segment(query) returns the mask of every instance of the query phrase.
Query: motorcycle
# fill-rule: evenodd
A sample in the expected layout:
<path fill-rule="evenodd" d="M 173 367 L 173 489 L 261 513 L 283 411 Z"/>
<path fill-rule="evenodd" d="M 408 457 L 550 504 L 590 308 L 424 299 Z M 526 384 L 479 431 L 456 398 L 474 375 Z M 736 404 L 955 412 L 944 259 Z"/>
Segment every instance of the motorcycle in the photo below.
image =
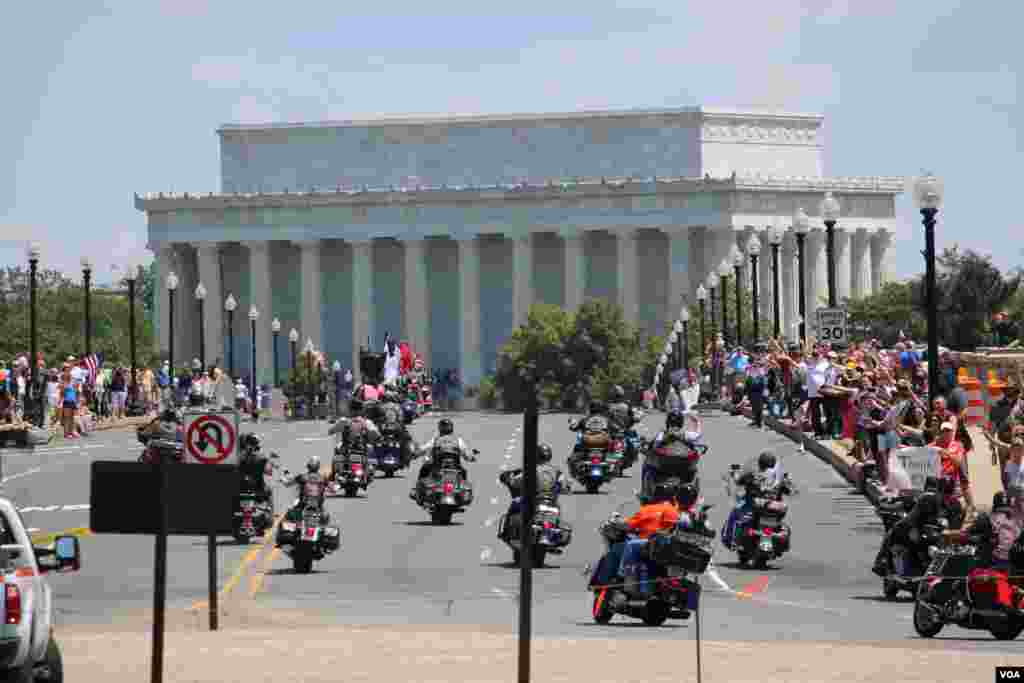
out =
<path fill-rule="evenodd" d="M 882 522 L 887 534 L 895 524 L 907 516 L 916 504 L 917 496 L 913 491 L 906 491 L 896 495 L 888 495 L 880 498 L 876 510 L 876 514 Z"/>
<path fill-rule="evenodd" d="M 452 467 L 444 467 L 433 481 L 426 485 L 426 489 L 418 504 L 430 513 L 432 523 L 436 525 L 450 525 L 453 514 L 462 512 L 473 502 L 473 491 L 471 483 L 465 479 L 459 469 Z M 479 451 L 473 448 L 472 455 L 478 455 Z"/>
<path fill-rule="evenodd" d="M 359 489 L 366 491 L 371 481 L 370 469 L 364 466 L 361 461 L 353 461 L 346 458 L 346 450 L 344 444 L 338 443 L 335 447 L 332 468 L 333 482 L 336 490 L 344 491 L 345 496 L 351 498 L 356 496 Z"/>
<path fill-rule="evenodd" d="M 278 542 L 284 552 L 292 559 L 294 571 L 301 574 L 311 573 L 314 560 L 320 560 L 340 547 L 340 530 L 336 527 L 323 525 L 323 512 L 314 504 L 309 504 L 303 509 L 299 520 L 286 519 L 280 526 Z"/>
<path fill-rule="evenodd" d="M 590 494 L 596 494 L 599 490 L 601 485 L 611 480 L 613 472 L 613 465 L 607 457 L 612 442 L 608 434 L 594 435 L 579 434 L 577 440 L 574 451 L 586 454 L 575 462 L 571 470 L 572 477 L 585 487 L 586 491 Z M 569 417 L 568 424 L 573 426 L 574 420 Z"/>
<path fill-rule="evenodd" d="M 389 478 L 393 477 L 396 472 L 405 466 L 402 456 L 402 450 L 400 441 L 395 437 L 390 435 L 386 435 L 374 446 L 373 451 L 376 461 L 376 468 L 384 472 L 385 477 Z"/>
<path fill-rule="evenodd" d="M 929 556 L 942 541 L 943 530 L 946 528 L 944 524 L 936 525 L 927 524 L 922 526 L 920 542 L 912 546 L 902 543 L 896 543 L 891 547 L 889 566 L 893 568 L 891 573 L 883 579 L 883 595 L 888 600 L 895 600 L 902 591 L 916 596 L 921 578 L 929 565 Z M 943 524 L 946 520 L 940 520 Z"/>
<path fill-rule="evenodd" d="M 139 463 L 156 464 L 161 461 L 168 463 L 184 463 L 184 458 L 183 439 L 184 439 L 183 429 L 178 423 L 161 420 L 158 431 L 152 431 L 152 423 L 137 428 L 137 439 L 144 447 L 143 452 L 138 459 Z"/>
<path fill-rule="evenodd" d="M 998 640 L 1015 640 L 1024 629 L 1024 591 L 1010 583 L 1006 572 L 978 568 L 975 546 L 955 545 L 948 548 L 931 548 L 931 560 L 926 573 L 919 583 L 913 617 L 915 631 L 922 637 L 931 638 L 938 634 L 946 624 L 953 624 L 970 630 L 987 630 Z"/>
<path fill-rule="evenodd" d="M 254 490 L 247 490 L 243 479 L 243 488 L 239 495 L 237 508 L 234 513 L 233 536 L 238 543 L 244 545 L 249 543 L 253 537 L 263 534 L 273 526 L 274 516 L 274 508 L 272 495 L 263 500 Z M 276 453 L 271 453 L 269 457 L 273 460 L 280 459 Z"/>
<path fill-rule="evenodd" d="M 616 613 L 642 620 L 646 625 L 659 626 L 670 618 L 688 619 L 698 604 L 700 589 L 697 577 L 706 571 L 711 561 L 715 531 L 707 525 L 707 512 L 712 505 L 698 504 L 689 509 L 690 524 L 679 524 L 670 531 L 653 533 L 642 550 L 640 561 L 624 565 L 622 575 L 617 576 L 606 586 L 598 585 L 591 579 L 590 588 L 593 594 L 592 616 L 597 624 L 608 624 Z M 598 530 L 607 545 L 625 542 L 630 529 L 619 516 L 603 523 Z"/>
<path fill-rule="evenodd" d="M 781 499 L 785 495 L 795 495 L 796 490 L 788 474 L 782 474 L 781 469 L 776 469 L 776 482 L 751 500 L 751 510 L 737 521 L 737 533 L 738 543 L 735 549 L 738 555 L 738 561 L 741 566 L 751 564 L 758 569 L 764 569 L 768 562 L 779 558 L 791 548 L 791 528 L 783 522 L 788 512 L 788 505 Z M 735 481 L 740 469 L 740 465 L 734 463 L 729 471 Z"/>
<path fill-rule="evenodd" d="M 613 438 L 605 456 L 605 460 L 608 464 L 610 468 L 612 477 L 626 477 L 624 470 L 628 467 L 627 463 L 626 448 L 624 439 L 620 438 Z"/>
<path fill-rule="evenodd" d="M 561 555 L 564 548 L 570 544 L 572 536 L 572 527 L 561 519 L 561 511 L 557 505 L 538 503 L 531 523 L 531 532 L 534 566 L 543 568 L 547 554 Z M 505 543 L 513 552 L 513 561 L 517 566 L 521 561 L 522 541 L 521 537 L 522 527 L 520 514 L 504 513 L 499 520 L 497 538 Z M 502 483 L 509 487 L 509 472 L 503 472 L 499 478 Z M 520 497 L 521 492 L 509 488 L 514 498 Z"/>

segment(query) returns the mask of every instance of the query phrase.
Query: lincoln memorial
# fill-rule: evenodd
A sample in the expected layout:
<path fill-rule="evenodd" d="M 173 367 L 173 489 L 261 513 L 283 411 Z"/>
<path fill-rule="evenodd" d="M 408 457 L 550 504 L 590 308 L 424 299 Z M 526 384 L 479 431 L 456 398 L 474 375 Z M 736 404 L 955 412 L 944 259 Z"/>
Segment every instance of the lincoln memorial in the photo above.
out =
<path fill-rule="evenodd" d="M 830 190 L 842 204 L 836 232 L 838 298 L 870 295 L 886 281 L 895 233 L 894 200 L 905 184 L 897 176 L 831 177 L 823 176 L 821 115 L 744 112 L 693 107 L 681 109 L 395 119 L 263 125 L 227 125 L 219 129 L 222 186 L 218 192 L 159 192 L 136 195 L 135 206 L 147 215 L 148 247 L 155 252 L 158 273 L 157 322 L 160 351 L 168 352 L 169 308 L 163 284 L 169 271 L 179 276 L 174 323 L 176 365 L 200 355 L 199 312 L 193 293 L 201 281 L 206 291 L 204 336 L 207 362 L 227 362 L 226 296 L 234 295 L 234 365 L 239 375 L 251 366 L 249 307 L 257 308 L 256 361 L 260 382 L 271 382 L 273 367 L 271 319 L 280 319 L 279 364 L 289 368 L 288 332 L 293 328 L 330 357 L 356 369 L 359 345 L 381 346 L 386 331 L 409 341 L 433 368 L 458 368 L 465 385 L 475 385 L 495 367 L 499 348 L 536 301 L 572 308 L 599 296 L 618 302 L 645 334 L 660 334 L 735 244 L 744 249 L 751 233 L 779 224 L 786 228 L 780 262 L 782 327 L 791 339 L 797 331 L 796 249 L 791 217 L 800 206 L 811 216 L 805 263 L 807 321 L 826 299 L 827 273 L 819 201 Z M 771 252 L 764 239 L 759 275 L 763 321 L 772 320 Z"/>

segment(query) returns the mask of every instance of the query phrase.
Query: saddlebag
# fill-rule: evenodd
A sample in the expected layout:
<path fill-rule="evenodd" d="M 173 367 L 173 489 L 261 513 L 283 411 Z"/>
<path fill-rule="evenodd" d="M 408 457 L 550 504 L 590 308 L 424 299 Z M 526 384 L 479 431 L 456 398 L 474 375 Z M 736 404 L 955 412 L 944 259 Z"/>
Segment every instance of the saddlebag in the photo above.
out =
<path fill-rule="evenodd" d="M 584 434 L 582 439 L 584 447 L 588 449 L 599 449 L 604 450 L 608 448 L 610 443 L 610 438 L 607 432 L 593 433 L 589 432 Z"/>
<path fill-rule="evenodd" d="M 975 606 L 979 609 L 990 609 L 1013 608 L 1013 588 L 1009 582 L 1007 573 L 1002 571 L 987 569 L 978 569 L 970 572 L 968 582 Z"/>
<path fill-rule="evenodd" d="M 701 574 L 707 569 L 711 559 L 711 539 L 691 532 L 676 531 L 670 534 L 658 533 L 650 537 L 643 553 L 647 558 L 659 565 L 679 567 L 690 573 Z"/>
<path fill-rule="evenodd" d="M 289 545 L 294 544 L 297 539 L 298 527 L 294 522 L 289 522 L 285 521 L 279 526 L 277 535 L 278 537 L 277 543 L 280 545 Z M 286 524 L 292 527 L 290 528 L 286 528 Z"/>
<path fill-rule="evenodd" d="M 325 550 L 330 551 L 336 551 L 340 546 L 340 530 L 338 527 L 330 526 L 324 526 L 322 532 L 322 539 Z"/>

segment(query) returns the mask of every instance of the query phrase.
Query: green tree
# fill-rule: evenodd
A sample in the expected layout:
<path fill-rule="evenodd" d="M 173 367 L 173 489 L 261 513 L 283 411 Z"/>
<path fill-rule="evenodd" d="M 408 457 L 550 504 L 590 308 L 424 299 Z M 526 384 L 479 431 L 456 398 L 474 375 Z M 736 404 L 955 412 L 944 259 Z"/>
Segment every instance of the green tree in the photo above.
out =
<path fill-rule="evenodd" d="M 854 341 L 861 341 L 865 338 L 878 338 L 884 345 L 891 346 L 898 340 L 901 331 L 911 339 L 922 340 L 926 338 L 927 324 L 925 316 L 925 309 L 920 300 L 920 283 L 916 280 L 908 282 L 889 282 L 884 285 L 881 291 L 867 297 L 847 301 L 848 321 Z"/>
<path fill-rule="evenodd" d="M 969 349 L 987 343 L 991 333 L 991 322 L 994 314 L 1003 310 L 1019 289 L 1022 277 L 1019 271 L 1007 278 L 992 264 L 990 256 L 983 256 L 971 250 L 961 252 L 957 246 L 944 251 L 937 259 L 937 301 L 940 342 L 957 349 Z M 925 301 L 922 282 L 918 287 L 920 301 Z"/>
<path fill-rule="evenodd" d="M 572 333 L 575 323 L 573 315 L 556 306 L 545 304 L 536 304 L 531 307 L 526 324 L 515 329 L 511 337 L 501 350 L 495 384 L 501 390 L 506 409 L 516 410 L 521 407 L 523 394 L 529 382 L 534 382 L 550 400 L 556 400 L 551 386 L 564 386 L 575 381 L 576 367 L 565 351 L 565 343 Z"/>

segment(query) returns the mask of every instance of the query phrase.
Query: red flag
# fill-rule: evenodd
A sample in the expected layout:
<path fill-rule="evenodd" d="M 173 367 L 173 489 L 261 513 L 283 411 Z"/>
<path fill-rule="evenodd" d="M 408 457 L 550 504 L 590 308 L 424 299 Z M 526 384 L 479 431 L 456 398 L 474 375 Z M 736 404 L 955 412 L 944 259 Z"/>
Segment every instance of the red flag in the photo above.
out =
<path fill-rule="evenodd" d="M 400 373 L 405 374 L 412 370 L 413 363 L 413 356 L 410 348 L 407 342 L 402 342 L 400 345 Z"/>

